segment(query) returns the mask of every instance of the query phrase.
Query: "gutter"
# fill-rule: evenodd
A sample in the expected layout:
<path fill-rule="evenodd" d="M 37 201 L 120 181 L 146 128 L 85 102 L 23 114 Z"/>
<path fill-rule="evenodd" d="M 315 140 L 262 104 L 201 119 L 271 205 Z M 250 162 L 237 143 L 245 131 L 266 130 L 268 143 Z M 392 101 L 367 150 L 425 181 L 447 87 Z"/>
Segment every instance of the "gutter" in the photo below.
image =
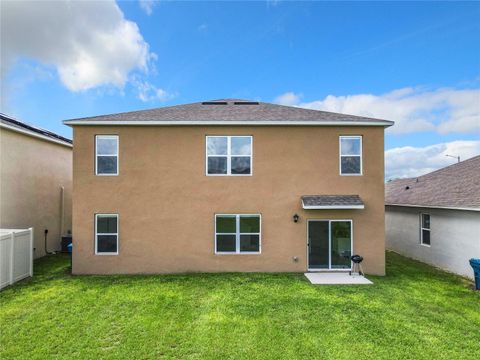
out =
<path fill-rule="evenodd" d="M 450 210 L 471 211 L 480 212 L 480 208 L 463 207 L 443 206 L 422 205 L 404 204 L 393 204 L 385 203 L 385 206 L 407 207 L 421 208 L 442 209 Z"/>
<path fill-rule="evenodd" d="M 341 205 L 335 206 L 337 205 L 325 206 L 308 206 L 302 204 L 303 209 L 308 210 L 339 210 L 358 209 L 363 209 L 366 207 L 363 205 Z"/>
<path fill-rule="evenodd" d="M 381 126 L 388 127 L 392 126 L 395 122 L 386 120 L 370 122 L 362 121 L 301 121 L 291 120 L 279 121 L 275 120 L 271 121 L 262 120 L 258 121 L 217 121 L 219 120 L 211 121 L 183 120 L 176 121 L 172 120 L 161 121 L 157 120 L 146 121 L 144 120 L 139 121 L 131 120 L 122 121 L 114 120 L 66 120 L 62 122 L 67 126 L 80 125 L 117 125 L 150 126 L 204 126 L 209 125 L 230 126 L 246 126 L 250 125 L 261 126 Z"/>

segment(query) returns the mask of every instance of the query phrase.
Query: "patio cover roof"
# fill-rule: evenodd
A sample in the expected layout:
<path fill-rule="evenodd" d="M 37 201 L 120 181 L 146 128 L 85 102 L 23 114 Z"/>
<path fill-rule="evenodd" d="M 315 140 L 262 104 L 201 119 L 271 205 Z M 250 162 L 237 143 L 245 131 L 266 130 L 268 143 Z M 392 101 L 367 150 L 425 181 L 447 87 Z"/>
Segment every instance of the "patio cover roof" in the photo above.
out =
<path fill-rule="evenodd" d="M 316 209 L 364 209 L 364 204 L 359 195 L 306 195 L 301 197 L 303 209 L 311 210 Z"/>

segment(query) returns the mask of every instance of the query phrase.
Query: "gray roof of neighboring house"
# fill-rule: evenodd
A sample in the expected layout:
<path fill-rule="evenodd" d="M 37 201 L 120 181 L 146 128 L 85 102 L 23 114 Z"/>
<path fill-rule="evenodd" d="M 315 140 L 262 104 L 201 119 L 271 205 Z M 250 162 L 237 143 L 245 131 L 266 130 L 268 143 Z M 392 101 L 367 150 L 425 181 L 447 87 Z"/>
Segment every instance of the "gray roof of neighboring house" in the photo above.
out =
<path fill-rule="evenodd" d="M 480 210 L 480 156 L 476 156 L 467 160 L 461 162 L 415 178 L 401 179 L 391 181 L 386 184 L 386 205 L 393 205 L 427 207 L 452 208 Z"/>
<path fill-rule="evenodd" d="M 221 99 L 209 101 L 157 108 L 153 109 L 74 119 L 63 121 L 68 125 L 111 124 L 130 125 L 206 125 L 210 124 L 235 125 L 255 124 L 264 125 L 363 125 L 389 126 L 394 125 L 392 121 L 328 112 L 247 100 L 235 99 Z"/>
<path fill-rule="evenodd" d="M 364 204 L 360 197 L 357 195 L 306 195 L 301 197 L 303 206 L 305 209 L 312 208 L 363 208 Z"/>
<path fill-rule="evenodd" d="M 65 143 L 71 145 L 72 145 L 72 140 L 59 135 L 50 131 L 33 126 L 20 121 L 12 117 L 5 114 L 0 113 L 0 124 L 4 125 L 9 128 L 23 133 L 28 133 L 32 135 L 37 135 L 40 137 L 57 142 Z"/>

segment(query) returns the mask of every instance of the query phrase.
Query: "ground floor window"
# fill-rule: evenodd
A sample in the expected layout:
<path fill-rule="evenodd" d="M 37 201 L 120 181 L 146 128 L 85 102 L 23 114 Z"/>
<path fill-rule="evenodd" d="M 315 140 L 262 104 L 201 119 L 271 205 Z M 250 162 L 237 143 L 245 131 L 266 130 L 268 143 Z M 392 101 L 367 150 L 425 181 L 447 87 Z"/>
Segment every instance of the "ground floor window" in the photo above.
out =
<path fill-rule="evenodd" d="M 215 214 L 215 253 L 237 254 L 244 253 L 261 253 L 261 216 L 258 214 Z"/>
<path fill-rule="evenodd" d="M 118 214 L 95 214 L 95 254 L 102 255 L 118 255 Z"/>
<path fill-rule="evenodd" d="M 420 224 L 420 240 L 422 245 L 429 245 L 430 247 L 430 230 L 431 232 L 430 225 L 430 216 L 431 215 L 422 213 L 421 215 Z"/>

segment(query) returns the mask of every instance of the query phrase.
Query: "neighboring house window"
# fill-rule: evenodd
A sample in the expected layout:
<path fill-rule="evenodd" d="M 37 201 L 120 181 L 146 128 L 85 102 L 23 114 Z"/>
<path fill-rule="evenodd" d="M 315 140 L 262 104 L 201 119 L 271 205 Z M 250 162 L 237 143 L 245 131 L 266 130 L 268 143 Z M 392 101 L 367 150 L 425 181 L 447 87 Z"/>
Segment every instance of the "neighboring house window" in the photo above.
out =
<path fill-rule="evenodd" d="M 362 175 L 362 136 L 340 136 L 340 175 Z"/>
<path fill-rule="evenodd" d="M 217 214 L 215 217 L 215 253 L 239 254 L 244 253 L 261 253 L 261 216 L 258 214 L 249 215 L 245 214 Z"/>
<path fill-rule="evenodd" d="M 431 233 L 430 224 L 430 215 L 428 214 L 421 214 L 421 244 L 426 245 L 430 245 L 430 237 Z"/>
<path fill-rule="evenodd" d="M 233 176 L 252 175 L 252 136 L 206 136 L 206 144 L 207 160 L 206 169 L 207 175 L 220 176 Z"/>
<path fill-rule="evenodd" d="M 111 176 L 118 175 L 118 136 L 114 135 L 96 135 L 96 160 L 95 164 L 96 170 L 96 175 L 104 175 Z"/>
<path fill-rule="evenodd" d="M 100 255 L 118 255 L 118 214 L 95 214 L 95 254 Z"/>

